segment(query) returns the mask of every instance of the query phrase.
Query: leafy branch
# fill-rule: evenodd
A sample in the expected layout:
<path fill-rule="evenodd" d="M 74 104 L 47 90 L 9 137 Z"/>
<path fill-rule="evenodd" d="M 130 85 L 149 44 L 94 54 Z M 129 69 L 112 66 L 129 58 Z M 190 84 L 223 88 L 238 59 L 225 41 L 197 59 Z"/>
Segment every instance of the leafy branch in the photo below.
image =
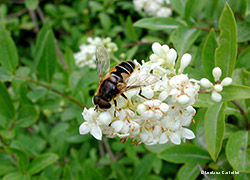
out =
<path fill-rule="evenodd" d="M 55 93 L 58 94 L 63 97 L 74 103 L 80 107 L 83 108 L 87 106 L 83 104 L 78 101 L 72 97 L 68 96 L 68 95 L 61 92 L 55 89 L 48 85 L 44 84 L 40 82 L 27 77 L 18 76 L 16 75 L 15 77 L 22 79 L 22 80 L 30 82 L 42 87 L 46 88 L 46 89 L 50 90 Z"/>

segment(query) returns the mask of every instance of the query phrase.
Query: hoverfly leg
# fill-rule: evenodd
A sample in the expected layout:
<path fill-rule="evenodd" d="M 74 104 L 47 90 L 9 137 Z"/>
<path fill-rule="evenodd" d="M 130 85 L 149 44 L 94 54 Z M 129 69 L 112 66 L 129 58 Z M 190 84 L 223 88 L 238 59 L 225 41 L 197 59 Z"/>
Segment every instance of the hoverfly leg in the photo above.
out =
<path fill-rule="evenodd" d="M 145 99 L 149 100 L 151 100 L 143 95 L 142 94 L 142 89 L 140 87 L 140 90 L 138 94 L 140 96 Z"/>
<path fill-rule="evenodd" d="M 135 111 L 131 109 L 130 105 L 130 101 L 129 100 L 123 92 L 121 95 L 124 99 L 126 99 L 128 103 L 128 108 L 133 111 Z M 132 105 L 134 105 L 133 101 L 131 100 Z"/>
<path fill-rule="evenodd" d="M 94 111 L 98 112 L 98 106 L 95 106 Z"/>
<path fill-rule="evenodd" d="M 116 117 L 117 105 L 117 101 L 115 99 L 114 101 L 115 108 L 114 113 L 114 117 Z"/>

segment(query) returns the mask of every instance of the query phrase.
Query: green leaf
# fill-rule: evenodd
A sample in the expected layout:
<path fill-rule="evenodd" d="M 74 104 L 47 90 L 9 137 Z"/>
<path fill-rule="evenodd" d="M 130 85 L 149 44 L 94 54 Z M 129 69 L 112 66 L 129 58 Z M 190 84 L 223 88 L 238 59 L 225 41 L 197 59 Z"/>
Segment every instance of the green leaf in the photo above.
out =
<path fill-rule="evenodd" d="M 250 178 L 250 174 L 249 173 L 245 174 L 247 173 L 241 173 L 233 175 L 234 179 L 235 180 L 249 180 Z"/>
<path fill-rule="evenodd" d="M 198 93 L 198 99 L 193 106 L 196 107 L 208 107 L 214 104 L 216 102 L 211 99 L 211 94 L 204 94 L 200 93 L 199 95 Z"/>
<path fill-rule="evenodd" d="M 5 68 L 0 67 L 0 80 L 3 82 L 7 81 L 11 81 L 12 77 L 9 72 L 4 69 Z"/>
<path fill-rule="evenodd" d="M 102 176 L 101 175 L 97 169 L 91 166 L 90 163 L 86 163 L 88 164 L 84 164 L 83 173 L 83 179 L 92 180 L 98 180 L 96 179 L 100 180 L 98 179 L 102 180 Z"/>
<path fill-rule="evenodd" d="M 102 12 L 99 14 L 99 18 L 102 26 L 106 31 L 110 30 L 112 23 L 111 19 L 109 15 L 103 12 Z"/>
<path fill-rule="evenodd" d="M 191 163 L 185 163 L 179 170 L 177 174 L 178 179 L 181 180 L 194 180 L 199 176 L 200 172 L 199 168 L 197 167 L 197 163 L 193 162 Z M 202 163 L 204 164 L 206 163 Z M 203 166 L 205 165 L 201 165 Z"/>
<path fill-rule="evenodd" d="M 245 16 L 248 16 L 250 13 L 250 1 L 248 0 L 247 1 L 247 5 L 246 3 L 247 8 L 246 9 Z"/>
<path fill-rule="evenodd" d="M 26 153 L 19 149 L 10 147 L 8 147 L 7 146 L 6 151 L 17 156 L 18 166 L 19 169 L 23 172 L 25 172 L 27 169 L 29 165 L 29 159 Z"/>
<path fill-rule="evenodd" d="M 187 0 L 170 0 L 171 4 L 176 11 L 183 17 L 184 17 L 185 11 L 185 7 Z"/>
<path fill-rule="evenodd" d="M 228 101 L 240 99 L 249 99 L 250 97 L 250 88 L 249 86 L 237 85 L 229 85 L 231 86 L 223 87 L 223 90 L 220 94 L 222 95 L 222 100 L 224 101 Z"/>
<path fill-rule="evenodd" d="M 153 162 L 154 158 L 156 158 L 154 154 L 147 154 L 140 162 L 136 168 L 132 178 L 133 179 L 141 180 L 145 179 L 151 170 L 153 166 Z"/>
<path fill-rule="evenodd" d="M 12 120 L 15 116 L 15 110 L 13 104 L 13 103 L 5 85 L 0 81 L 0 113 L 4 116 Z"/>
<path fill-rule="evenodd" d="M 250 40 L 250 24 L 249 22 L 245 22 L 239 21 L 241 22 L 237 22 L 237 42 L 245 42 Z"/>
<path fill-rule="evenodd" d="M 196 0 L 188 0 L 185 6 L 185 19 L 189 22 L 191 17 L 193 16 L 196 11 L 197 13 L 197 10 L 199 10 L 203 7 L 204 3 L 204 1 Z"/>
<path fill-rule="evenodd" d="M 27 9 L 31 10 L 35 10 L 37 7 L 39 3 L 39 0 L 25 0 L 25 5 Z"/>
<path fill-rule="evenodd" d="M 227 144 L 226 149 L 226 155 L 229 162 L 232 167 L 236 170 L 241 172 L 250 173 L 250 153 L 249 149 L 250 139 L 249 131 L 238 131 L 233 134 L 230 137 Z"/>
<path fill-rule="evenodd" d="M 21 172 L 12 172 L 8 174 L 3 177 L 3 180 L 21 180 L 23 175 Z"/>
<path fill-rule="evenodd" d="M 224 138 L 225 128 L 225 115 L 224 111 L 226 107 L 225 104 L 221 103 L 216 103 L 209 107 L 208 108 L 205 117 L 205 140 L 207 145 L 207 149 L 210 155 L 215 162 L 221 150 L 223 138 Z"/>
<path fill-rule="evenodd" d="M 197 113 L 194 117 L 195 123 L 193 126 L 195 128 L 191 128 L 194 130 L 194 135 L 195 133 L 196 138 L 193 139 L 194 144 L 197 145 L 202 148 L 206 150 L 207 148 L 205 141 L 204 128 L 204 120 L 205 114 L 207 109 L 205 108 L 202 108 L 198 109 Z"/>
<path fill-rule="evenodd" d="M 71 169 L 69 165 L 67 163 L 64 167 L 63 172 L 63 179 L 66 179 L 71 180 L 72 178 Z"/>
<path fill-rule="evenodd" d="M 138 40 L 135 30 L 133 26 L 133 23 L 130 16 L 128 16 L 126 20 L 126 25 L 125 23 L 126 27 L 126 30 L 128 38 L 132 41 L 137 41 Z"/>
<path fill-rule="evenodd" d="M 24 105 L 20 110 L 18 114 L 18 118 L 16 119 L 18 119 L 16 124 L 23 128 L 29 127 L 30 126 L 35 123 L 38 118 L 38 112 L 33 105 Z"/>
<path fill-rule="evenodd" d="M 0 63 L 5 70 L 12 72 L 14 72 L 18 64 L 18 55 L 16 47 L 14 42 L 7 30 L 5 30 L 0 24 L 0 59 Z"/>
<path fill-rule="evenodd" d="M 72 51 L 69 47 L 66 47 L 65 51 L 64 58 L 66 62 L 69 72 L 73 72 L 73 71 L 76 67 L 74 56 L 73 52 Z"/>
<path fill-rule="evenodd" d="M 211 81 L 215 80 L 214 79 L 212 75 L 212 71 L 215 66 L 214 63 L 214 57 L 215 51 L 218 45 L 216 40 L 216 36 L 214 30 L 211 30 L 205 41 L 202 51 L 202 62 L 204 71 L 207 78 Z"/>
<path fill-rule="evenodd" d="M 55 41 L 53 32 L 47 24 L 44 24 L 44 25 L 39 34 L 38 37 L 36 45 L 35 54 L 36 54 L 35 61 L 35 69 L 37 70 L 38 76 L 47 81 L 51 82 L 52 80 L 53 75 L 55 71 L 57 60 L 57 56 L 56 52 Z"/>
<path fill-rule="evenodd" d="M 226 77 L 231 77 L 235 64 L 237 51 L 236 30 L 236 23 L 233 12 L 232 11 L 227 2 L 222 13 L 219 20 L 219 28 L 221 32 L 220 31 L 219 42 L 219 46 L 216 50 L 215 55 L 215 66 L 220 67 L 222 71 L 222 75 L 221 79 L 225 78 Z"/>
<path fill-rule="evenodd" d="M 183 24 L 176 20 L 172 18 L 158 17 L 153 17 L 151 18 L 145 18 L 141 19 L 133 24 L 135 25 L 133 26 L 137 27 L 149 29 L 154 30 L 164 30 L 175 29 L 181 26 L 183 26 Z"/>
<path fill-rule="evenodd" d="M 240 54 L 236 62 L 236 67 L 241 68 L 245 68 L 246 70 L 250 70 L 250 60 L 249 62 L 250 56 L 250 46 L 249 46 L 243 50 Z"/>
<path fill-rule="evenodd" d="M 210 161 L 210 159 L 209 155 L 206 151 L 199 147 L 194 145 L 186 144 L 181 144 L 183 145 L 179 145 L 173 146 L 167 149 L 160 153 L 159 153 L 158 157 L 164 160 L 175 163 L 186 163 L 199 162 L 201 163 Z"/>
<path fill-rule="evenodd" d="M 10 173 L 16 170 L 17 170 L 16 167 L 15 168 L 12 164 L 2 163 L 1 161 L 0 168 L 0 176 L 2 176 L 6 174 Z"/>
<path fill-rule="evenodd" d="M 46 167 L 51 164 L 52 164 L 56 161 L 57 161 L 59 157 L 57 157 L 59 156 L 53 153 L 45 153 L 47 154 L 43 154 L 38 156 L 34 159 L 30 165 L 28 172 L 31 175 L 35 174 L 41 171 Z"/>
<path fill-rule="evenodd" d="M 194 42 L 196 40 L 200 33 L 200 30 L 193 29 L 182 27 L 180 27 L 174 31 L 171 35 L 170 38 L 173 43 L 176 50 L 179 56 L 182 56 L 189 48 Z"/>
<path fill-rule="evenodd" d="M 231 135 L 232 134 L 240 129 L 236 126 L 232 124 L 226 123 L 225 126 L 225 132 L 224 139 L 226 139 L 230 137 Z"/>

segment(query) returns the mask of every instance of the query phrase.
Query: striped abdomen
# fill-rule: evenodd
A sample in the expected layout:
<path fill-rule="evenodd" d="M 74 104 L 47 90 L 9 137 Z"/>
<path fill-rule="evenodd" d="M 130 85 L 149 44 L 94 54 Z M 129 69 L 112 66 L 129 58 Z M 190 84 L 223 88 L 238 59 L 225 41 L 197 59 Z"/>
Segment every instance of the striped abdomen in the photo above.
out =
<path fill-rule="evenodd" d="M 135 64 L 131 61 L 125 61 L 127 62 L 123 62 L 116 66 L 111 69 L 105 76 L 100 84 L 95 97 L 94 98 L 94 103 L 100 107 L 101 108 L 102 108 L 100 103 L 97 102 L 104 101 L 109 102 L 114 99 L 117 95 L 121 94 L 121 90 L 124 88 L 126 88 L 126 80 L 134 70 L 135 68 Z"/>

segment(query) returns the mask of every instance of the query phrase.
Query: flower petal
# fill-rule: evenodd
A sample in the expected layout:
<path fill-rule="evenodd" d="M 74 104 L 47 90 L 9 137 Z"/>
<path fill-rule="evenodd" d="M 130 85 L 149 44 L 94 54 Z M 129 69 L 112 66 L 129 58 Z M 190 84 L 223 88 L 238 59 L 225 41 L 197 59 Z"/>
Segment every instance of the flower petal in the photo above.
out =
<path fill-rule="evenodd" d="M 123 125 L 123 121 L 121 120 L 119 120 L 114 122 L 110 125 L 114 128 L 115 132 L 118 132 L 122 129 Z"/>
<path fill-rule="evenodd" d="M 83 135 L 89 133 L 90 129 L 90 126 L 88 122 L 85 122 L 81 124 L 79 128 L 79 133 Z"/>
<path fill-rule="evenodd" d="M 172 143 L 173 143 L 177 145 L 181 144 L 181 140 L 179 136 L 175 133 L 172 133 L 169 137 Z"/>
<path fill-rule="evenodd" d="M 102 132 L 100 127 L 96 125 L 97 126 L 95 126 L 91 129 L 90 134 L 92 134 L 97 140 L 101 140 L 102 138 Z"/>
<path fill-rule="evenodd" d="M 187 139 L 194 139 L 195 137 L 194 133 L 190 130 L 186 128 L 183 128 L 182 131 L 182 136 Z"/>

